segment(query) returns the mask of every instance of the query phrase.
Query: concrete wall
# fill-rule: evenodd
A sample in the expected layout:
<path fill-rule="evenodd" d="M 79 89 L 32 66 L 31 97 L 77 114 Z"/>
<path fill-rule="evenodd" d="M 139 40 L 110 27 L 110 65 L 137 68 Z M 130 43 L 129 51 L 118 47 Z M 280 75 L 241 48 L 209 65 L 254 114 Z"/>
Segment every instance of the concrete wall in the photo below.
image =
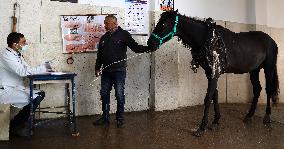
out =
<path fill-rule="evenodd" d="M 89 4 L 99 6 L 104 6 L 117 7 L 124 8 L 124 1 L 120 0 L 78 0 L 78 3 L 81 4 Z"/>
<path fill-rule="evenodd" d="M 254 0 L 229 0 L 231 1 L 225 0 L 216 0 L 212 1 L 212 0 L 178 0 L 180 1 L 175 1 L 175 8 L 179 10 L 182 14 L 186 14 L 193 17 L 197 16 L 201 18 L 212 17 L 213 19 L 220 20 L 236 22 L 245 23 L 251 23 L 251 24 L 255 23 L 254 6 Z"/>
<path fill-rule="evenodd" d="M 284 1 L 280 0 L 266 0 L 267 8 L 267 25 L 271 27 L 282 28 L 284 28 L 284 22 L 283 15 L 280 15 L 284 13 Z"/>
<path fill-rule="evenodd" d="M 58 71 L 70 71 L 79 74 L 76 78 L 77 104 L 77 115 L 85 115 L 101 113 L 101 103 L 99 94 L 100 86 L 100 79 L 94 81 L 96 78 L 94 73 L 95 69 L 96 52 L 90 53 L 86 53 L 74 54 L 74 63 L 70 65 L 66 63 L 66 59 L 72 55 L 68 54 L 62 54 L 62 43 L 60 23 L 60 15 L 85 14 L 109 14 L 117 14 L 119 23 L 123 28 L 124 24 L 124 9 L 120 8 L 109 7 L 89 5 L 82 5 L 70 3 L 56 2 L 48 0 L 32 0 L 28 1 L 24 0 L 18 0 L 20 7 L 19 14 L 17 11 L 17 16 L 19 19 L 18 31 L 25 35 L 30 44 L 30 50 L 24 53 L 23 53 L 27 61 L 34 66 L 39 64 L 46 60 L 55 58 L 55 66 Z M 135 57 L 128 60 L 128 68 L 127 73 L 125 95 L 126 93 L 126 101 L 125 110 L 128 111 L 148 110 L 150 71 L 150 55 L 146 54 L 136 57 L 134 52 L 128 49 L 128 57 Z M 1 5 L 0 6 L 0 47 L 4 48 L 6 45 L 6 37 L 11 31 L 11 17 L 13 13 L 13 4 L 17 0 L 6 1 L 8 0 L 0 0 Z M 56 106 L 64 103 L 64 85 L 58 84 L 55 85 L 49 84 L 47 85 L 41 85 L 41 89 L 46 91 L 46 100 L 42 102 L 42 107 L 47 106 Z M 112 91 L 111 102 L 111 112 L 116 112 L 116 103 L 114 95 L 114 91 Z M 145 45 L 148 38 L 144 36 L 133 36 L 136 40 L 138 42 Z"/>
<path fill-rule="evenodd" d="M 21 10 L 16 14 L 19 18 L 19 31 L 25 34 L 30 43 L 30 50 L 23 54 L 32 65 L 36 65 L 47 59 L 56 58 L 55 64 L 58 71 L 70 71 L 78 73 L 76 80 L 77 100 L 77 109 L 78 115 L 85 115 L 101 113 L 101 103 L 99 99 L 100 79 L 95 82 L 94 68 L 96 53 L 88 53 L 74 54 L 74 64 L 70 65 L 66 64 L 66 60 L 70 55 L 66 54 L 62 54 L 62 44 L 60 24 L 60 15 L 83 14 L 118 13 L 120 25 L 123 26 L 124 18 L 124 10 L 122 6 L 116 7 L 112 7 L 56 2 L 52 2 L 48 0 L 29 0 L 31 1 L 18 0 Z M 128 71 L 126 85 L 126 111 L 133 111 L 146 110 L 150 107 L 156 110 L 166 110 L 175 109 L 181 107 L 202 104 L 207 86 L 207 82 L 203 70 L 199 68 L 198 73 L 193 73 L 190 68 L 191 54 L 189 50 L 185 48 L 175 38 L 165 44 L 157 51 L 151 54 L 147 54 L 128 60 Z M 190 6 L 191 10 L 195 10 L 188 16 L 210 17 L 215 17 L 221 20 L 231 20 L 229 21 L 216 21 L 220 24 L 235 32 L 254 30 L 261 30 L 272 36 L 276 41 L 279 47 L 278 66 L 280 85 L 281 90 L 284 84 L 281 80 L 283 80 L 284 55 L 283 50 L 284 30 L 280 27 L 274 27 L 276 23 L 269 14 L 273 12 L 275 5 L 271 4 L 267 5 L 265 0 L 257 1 L 253 11 L 247 9 L 253 4 L 246 6 L 247 2 L 243 1 L 223 1 L 222 7 L 215 5 L 211 8 L 205 9 L 205 1 L 183 1 L 188 5 L 180 5 L 182 1 L 176 1 L 176 5 L 182 13 Z M 219 101 L 232 103 L 241 102 L 245 103 L 250 101 L 252 96 L 252 90 L 249 79 L 247 74 L 239 75 L 227 74 L 221 76 L 218 83 L 219 95 Z M 1 0 L 0 10 L 0 47 L 6 47 L 6 38 L 11 30 L 11 17 L 13 13 L 13 4 L 16 0 L 7 1 Z M 42 85 L 40 88 L 46 91 L 47 97 L 42 106 L 49 106 L 58 105 L 63 103 L 63 85 Z M 158 20 L 161 12 L 160 11 L 151 12 L 150 20 L 153 27 Z M 261 77 L 263 89 L 260 101 L 265 103 L 264 76 L 262 70 Z M 147 37 L 134 36 L 137 41 L 142 44 L 146 44 Z M 111 109 L 113 113 L 116 109 L 116 102 L 112 92 Z M 224 11 L 229 13 L 222 13 L 212 8 L 216 8 L 232 10 L 232 12 Z M 247 21 L 252 19 L 259 23 L 251 25 Z M 130 57 L 135 56 L 135 54 L 129 50 L 127 55 Z M 236 13 L 241 7 L 247 13 Z M 283 93 L 281 92 L 279 101 L 284 102 Z M 155 0 L 151 6 L 157 6 Z M 150 90 L 148 84 L 151 83 Z M 254 11 L 256 15 L 253 17 Z"/>
<path fill-rule="evenodd" d="M 284 1 L 282 0 L 221 0 L 175 0 L 175 9 L 177 9 L 183 14 L 194 17 L 198 17 L 203 18 L 210 17 L 216 20 L 220 20 L 247 24 L 251 24 L 266 25 L 270 27 L 284 28 L 284 21 L 283 16 L 277 14 L 283 14 Z M 78 4 L 88 4 L 100 6 L 107 6 L 124 8 L 124 0 L 78 0 Z M 161 0 L 149 0 L 150 11 L 159 11 L 160 7 L 159 2 Z"/>

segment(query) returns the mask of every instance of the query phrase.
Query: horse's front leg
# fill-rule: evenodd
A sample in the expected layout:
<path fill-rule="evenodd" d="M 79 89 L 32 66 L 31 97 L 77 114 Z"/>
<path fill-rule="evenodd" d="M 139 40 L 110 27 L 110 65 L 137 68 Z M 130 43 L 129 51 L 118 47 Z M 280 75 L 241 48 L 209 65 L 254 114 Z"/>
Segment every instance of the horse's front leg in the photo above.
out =
<path fill-rule="evenodd" d="M 217 87 L 217 80 L 219 80 L 215 78 L 213 79 L 208 79 L 208 86 L 206 96 L 204 100 L 204 114 L 200 125 L 198 129 L 194 133 L 194 135 L 198 137 L 202 136 L 208 123 L 208 116 L 210 104 L 213 96 Z"/>
<path fill-rule="evenodd" d="M 210 125 L 209 129 L 214 130 L 218 130 L 219 126 L 219 121 L 221 117 L 219 108 L 218 97 L 218 90 L 216 89 L 213 96 L 214 110 L 215 112 L 214 119 L 211 126 Z"/>

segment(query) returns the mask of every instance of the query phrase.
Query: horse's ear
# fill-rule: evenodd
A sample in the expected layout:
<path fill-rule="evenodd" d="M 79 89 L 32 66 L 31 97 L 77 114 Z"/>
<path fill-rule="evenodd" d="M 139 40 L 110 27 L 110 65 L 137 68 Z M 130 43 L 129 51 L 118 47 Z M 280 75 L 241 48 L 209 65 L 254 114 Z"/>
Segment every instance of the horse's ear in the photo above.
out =
<path fill-rule="evenodd" d="M 178 9 L 177 8 L 175 12 L 178 13 Z"/>

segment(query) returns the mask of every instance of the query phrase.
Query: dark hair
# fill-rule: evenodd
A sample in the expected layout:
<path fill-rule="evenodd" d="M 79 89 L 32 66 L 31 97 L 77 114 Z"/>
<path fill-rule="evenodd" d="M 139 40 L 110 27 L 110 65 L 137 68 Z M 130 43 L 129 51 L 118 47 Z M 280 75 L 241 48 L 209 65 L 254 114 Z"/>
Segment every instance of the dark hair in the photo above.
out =
<path fill-rule="evenodd" d="M 7 38 L 7 43 L 9 47 L 12 47 L 13 43 L 18 43 L 20 40 L 20 38 L 24 38 L 24 35 L 20 33 L 14 32 L 13 32 L 9 34 Z"/>
<path fill-rule="evenodd" d="M 116 23 L 117 21 L 117 17 L 116 19 L 115 15 L 111 14 L 109 15 L 108 15 L 104 18 L 112 18 Z"/>

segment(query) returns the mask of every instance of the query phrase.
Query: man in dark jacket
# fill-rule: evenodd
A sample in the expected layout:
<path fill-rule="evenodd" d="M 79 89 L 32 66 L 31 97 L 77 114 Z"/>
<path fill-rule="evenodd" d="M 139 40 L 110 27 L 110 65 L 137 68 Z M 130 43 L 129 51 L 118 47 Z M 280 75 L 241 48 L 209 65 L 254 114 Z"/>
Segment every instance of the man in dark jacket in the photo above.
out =
<path fill-rule="evenodd" d="M 96 68 L 96 77 L 99 77 L 101 74 L 101 91 L 100 91 L 102 103 L 102 108 L 103 114 L 101 118 L 94 122 L 94 125 L 100 125 L 109 124 L 109 115 L 110 105 L 109 107 L 110 99 L 110 91 L 112 90 L 112 86 L 114 86 L 117 103 L 117 111 L 116 113 L 117 127 L 122 127 L 123 123 L 123 118 L 125 99 L 124 88 L 125 84 L 126 72 L 126 62 L 127 54 L 126 56 L 127 46 L 133 51 L 137 53 L 149 52 L 148 47 L 140 45 L 131 37 L 130 33 L 124 30 L 117 25 L 117 18 L 113 15 L 107 15 L 104 21 L 105 27 L 107 32 L 102 36 L 99 44 L 96 63 L 95 70 Z M 104 68 L 102 72 L 101 71 L 102 68 Z"/>

